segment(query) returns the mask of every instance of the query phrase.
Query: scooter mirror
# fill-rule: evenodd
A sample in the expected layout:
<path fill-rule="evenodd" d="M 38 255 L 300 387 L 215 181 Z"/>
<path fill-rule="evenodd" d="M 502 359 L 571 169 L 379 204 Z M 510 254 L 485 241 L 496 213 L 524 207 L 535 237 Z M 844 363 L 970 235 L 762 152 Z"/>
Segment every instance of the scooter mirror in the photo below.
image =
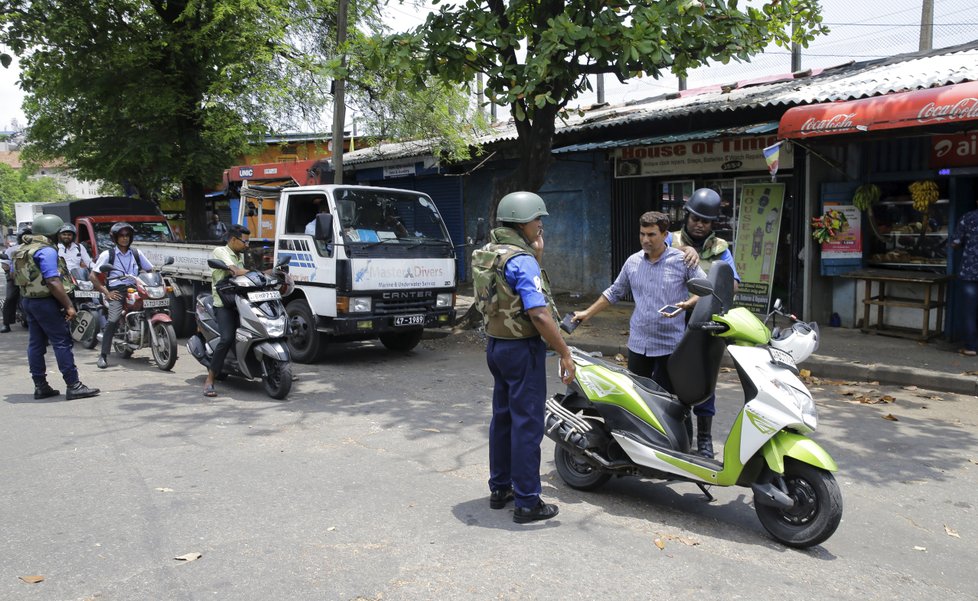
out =
<path fill-rule="evenodd" d="M 291 255 L 284 255 L 286 256 L 282 256 L 278 262 L 275 267 L 277 268 L 285 266 L 289 264 L 291 259 Z"/>
<path fill-rule="evenodd" d="M 175 258 L 171 256 L 167 256 L 164 261 L 163 264 L 164 266 L 173 264 L 175 262 Z"/>
<path fill-rule="evenodd" d="M 713 294 L 713 287 L 710 281 L 705 278 L 695 278 L 687 281 L 687 290 L 693 294 L 699 296 L 709 296 Z"/>
<path fill-rule="evenodd" d="M 220 269 L 227 270 L 229 266 L 222 261 L 215 259 L 208 259 L 207 265 L 213 269 Z"/>
<path fill-rule="evenodd" d="M 776 298 L 774 302 L 773 307 L 774 311 L 780 312 L 781 311 L 783 306 L 780 298 Z"/>
<path fill-rule="evenodd" d="M 106 264 L 99 267 L 99 271 L 102 273 L 108 274 L 113 269 L 113 265 Z"/>

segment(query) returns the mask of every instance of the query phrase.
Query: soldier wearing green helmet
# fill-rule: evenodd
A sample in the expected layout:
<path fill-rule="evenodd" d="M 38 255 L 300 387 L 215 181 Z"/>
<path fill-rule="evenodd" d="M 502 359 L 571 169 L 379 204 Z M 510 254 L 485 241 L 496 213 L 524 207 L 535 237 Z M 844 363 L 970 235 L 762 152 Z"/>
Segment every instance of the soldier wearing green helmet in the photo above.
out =
<path fill-rule="evenodd" d="M 490 233 L 490 243 L 472 253 L 476 306 L 483 314 L 487 336 L 487 362 L 494 379 L 490 433 L 490 508 L 500 509 L 515 500 L 514 522 L 521 523 L 550 519 L 559 513 L 556 505 L 545 503 L 540 497 L 540 444 L 543 436 L 546 393 L 546 352 L 548 344 L 559 356 L 560 375 L 565 384 L 573 380 L 575 368 L 568 348 L 557 328 L 557 314 L 546 275 L 538 265 L 543 249 L 542 217 L 549 215 L 543 200 L 538 194 L 522 191 L 505 195 L 497 205 L 496 218 L 499 226 Z"/>
<path fill-rule="evenodd" d="M 59 256 L 54 241 L 64 222 L 57 216 L 44 214 L 36 217 L 32 225 L 32 234 L 24 237 L 24 242 L 13 255 L 15 282 L 20 287 L 24 311 L 27 317 L 29 334 L 28 351 L 28 366 L 35 385 L 34 399 L 42 399 L 60 395 L 47 381 L 44 356 L 49 342 L 52 346 L 60 372 L 67 386 L 66 398 L 70 400 L 98 395 L 99 390 L 89 388 L 80 382 L 72 350 L 72 341 L 67 324 L 75 317 L 75 310 L 68 295 L 73 287 L 64 259 Z"/>

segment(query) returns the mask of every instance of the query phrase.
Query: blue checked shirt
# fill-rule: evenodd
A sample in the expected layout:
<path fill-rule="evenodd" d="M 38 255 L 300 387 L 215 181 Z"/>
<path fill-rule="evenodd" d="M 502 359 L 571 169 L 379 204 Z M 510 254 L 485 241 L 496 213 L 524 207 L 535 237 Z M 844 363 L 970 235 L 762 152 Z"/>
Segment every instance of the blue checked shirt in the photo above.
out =
<path fill-rule="evenodd" d="M 689 268 L 684 264 L 682 251 L 668 246 L 656 261 L 650 261 L 642 250 L 627 259 L 614 283 L 602 295 L 612 304 L 619 302 L 630 289 L 635 302 L 635 308 L 630 319 L 630 329 L 627 347 L 633 352 L 651 357 L 667 355 L 672 353 L 681 339 L 685 330 L 685 321 L 683 313 L 670 318 L 657 312 L 662 306 L 687 300 L 690 296 L 685 284 L 690 279 L 707 277 L 700 267 Z"/>

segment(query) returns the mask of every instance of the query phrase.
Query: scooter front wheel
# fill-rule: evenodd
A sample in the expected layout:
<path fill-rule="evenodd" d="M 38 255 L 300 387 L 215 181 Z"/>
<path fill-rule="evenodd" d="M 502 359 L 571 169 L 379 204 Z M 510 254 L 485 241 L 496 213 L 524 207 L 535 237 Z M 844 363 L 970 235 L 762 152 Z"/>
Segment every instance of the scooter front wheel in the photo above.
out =
<path fill-rule="evenodd" d="M 263 385 L 267 394 L 277 400 L 284 399 L 290 391 L 293 379 L 291 363 L 288 361 L 283 361 L 275 359 L 266 356 L 263 360 L 266 374 L 262 378 Z"/>
<path fill-rule="evenodd" d="M 836 530 L 841 520 L 843 507 L 841 492 L 831 472 L 797 461 L 786 461 L 784 475 L 779 477 L 782 488 L 794 502 L 793 507 L 786 509 L 755 502 L 756 513 L 764 528 L 777 540 L 788 546 L 799 548 L 811 547 L 827 540 Z"/>
<path fill-rule="evenodd" d="M 580 455 L 574 454 L 559 445 L 555 447 L 554 461 L 558 473 L 564 482 L 573 488 L 587 491 L 596 489 L 608 481 L 611 475 L 591 465 Z"/>
<path fill-rule="evenodd" d="M 156 342 L 152 347 L 152 354 L 158 368 L 164 371 L 168 371 L 172 369 L 177 359 L 177 349 L 176 336 L 172 324 L 164 322 L 159 322 L 152 325 L 156 338 Z"/>

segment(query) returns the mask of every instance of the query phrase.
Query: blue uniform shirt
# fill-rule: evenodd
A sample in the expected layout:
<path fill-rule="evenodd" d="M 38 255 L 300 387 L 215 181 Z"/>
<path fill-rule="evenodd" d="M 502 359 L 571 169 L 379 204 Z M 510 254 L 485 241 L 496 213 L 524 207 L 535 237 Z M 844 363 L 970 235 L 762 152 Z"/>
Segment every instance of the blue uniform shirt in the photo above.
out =
<path fill-rule="evenodd" d="M 60 273 L 58 267 L 58 262 L 59 256 L 57 250 L 53 247 L 47 246 L 38 250 L 34 255 L 34 260 L 38 267 L 44 280 L 54 277 L 60 277 Z"/>
<path fill-rule="evenodd" d="M 535 258 L 529 255 L 517 255 L 506 263 L 504 272 L 508 284 L 520 295 L 524 311 L 534 308 L 547 305 L 547 300 L 542 288 L 542 276 L 540 268 Z"/>

